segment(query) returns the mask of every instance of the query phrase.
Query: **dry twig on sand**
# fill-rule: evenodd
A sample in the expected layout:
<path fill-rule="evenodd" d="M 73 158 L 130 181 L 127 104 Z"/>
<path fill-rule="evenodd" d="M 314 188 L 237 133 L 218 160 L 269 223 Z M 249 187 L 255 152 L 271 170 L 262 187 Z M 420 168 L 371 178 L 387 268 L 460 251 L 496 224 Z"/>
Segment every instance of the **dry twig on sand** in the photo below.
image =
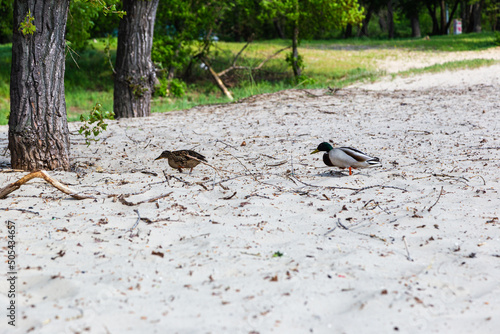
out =
<path fill-rule="evenodd" d="M 435 205 L 437 204 L 443 193 L 444 187 L 442 186 L 438 197 L 434 204 L 432 205 L 428 208 L 428 212 L 430 212 Z"/>
<path fill-rule="evenodd" d="M 167 197 L 173 193 L 174 192 L 169 192 L 169 193 L 158 196 L 155 197 L 150 199 L 137 202 L 131 202 L 125 199 L 127 196 L 122 195 L 118 196 L 118 200 L 123 204 L 129 206 L 135 206 L 146 202 L 151 203 L 163 198 Z"/>
<path fill-rule="evenodd" d="M 39 215 L 39 212 L 34 211 L 20 208 L 6 208 L 0 207 L 0 210 L 7 211 L 18 211 L 26 213 L 31 213 L 37 215 Z"/>
<path fill-rule="evenodd" d="M 17 181 L 10 184 L 0 190 L 0 199 L 4 198 L 9 194 L 18 189 L 27 182 L 35 178 L 41 178 L 51 185 L 59 190 L 64 193 L 67 194 L 76 199 L 86 199 L 90 198 L 95 199 L 95 197 L 91 195 L 84 195 L 77 192 L 62 184 L 58 181 L 50 177 L 47 172 L 42 170 L 38 170 L 30 173 L 26 175 Z"/>

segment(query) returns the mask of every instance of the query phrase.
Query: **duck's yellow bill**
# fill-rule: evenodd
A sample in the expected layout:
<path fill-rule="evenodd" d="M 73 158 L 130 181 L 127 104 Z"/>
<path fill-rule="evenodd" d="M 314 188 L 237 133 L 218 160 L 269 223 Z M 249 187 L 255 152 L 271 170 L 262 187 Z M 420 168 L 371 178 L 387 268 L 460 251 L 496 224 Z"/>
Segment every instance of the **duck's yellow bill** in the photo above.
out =
<path fill-rule="evenodd" d="M 319 152 L 319 150 L 317 149 L 312 152 L 309 154 L 314 154 Z"/>

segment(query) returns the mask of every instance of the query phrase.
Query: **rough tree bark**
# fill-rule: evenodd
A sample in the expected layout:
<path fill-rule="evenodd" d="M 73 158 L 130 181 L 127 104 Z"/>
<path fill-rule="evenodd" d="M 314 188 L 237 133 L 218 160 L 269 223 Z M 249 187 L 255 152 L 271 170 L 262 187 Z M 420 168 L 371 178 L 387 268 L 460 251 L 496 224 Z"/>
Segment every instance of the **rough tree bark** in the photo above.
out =
<path fill-rule="evenodd" d="M 469 30 L 471 32 L 479 33 L 482 29 L 481 26 L 481 22 L 482 10 L 484 1 L 480 1 L 472 5 L 471 22 Z"/>
<path fill-rule="evenodd" d="M 14 20 L 10 93 L 11 105 L 9 121 L 9 146 L 12 168 L 25 170 L 48 169 L 69 169 L 69 133 L 67 123 L 64 84 L 65 60 L 65 33 L 67 17 L 70 0 L 48 0 L 44 1 L 28 0 L 19 0 L 14 2 Z M 33 23 L 36 27 L 36 31 L 32 34 L 23 35 L 19 30 L 20 24 L 29 12 L 34 18 Z"/>
<path fill-rule="evenodd" d="M 292 56 L 291 63 L 295 79 L 299 79 L 298 78 L 301 74 L 302 70 L 300 62 L 300 60 L 298 52 L 299 32 L 299 28 L 298 23 L 296 20 L 293 25 L 292 47 Z"/>
<path fill-rule="evenodd" d="M 114 112 L 117 118 L 136 117 L 140 117 L 149 116 L 151 107 L 151 99 L 156 79 L 155 70 L 151 58 L 151 53 L 156 12 L 158 6 L 159 0 L 123 0 L 123 10 L 127 12 L 120 22 L 119 26 L 116 65 L 116 73 L 114 87 Z"/>
<path fill-rule="evenodd" d="M 416 38 L 420 38 L 421 37 L 421 33 L 420 26 L 419 17 L 418 13 L 413 13 L 410 18 L 411 24 L 412 33 L 412 37 Z"/>
<path fill-rule="evenodd" d="M 389 0 L 387 4 L 388 14 L 388 37 L 389 39 L 393 39 L 395 34 L 394 15 L 393 6 L 392 0 Z"/>
<path fill-rule="evenodd" d="M 440 34 L 442 35 L 446 35 L 447 33 L 447 31 L 445 29 L 447 21 L 446 16 L 446 4 L 444 0 L 440 0 L 440 4 L 439 2 L 440 8 Z"/>
<path fill-rule="evenodd" d="M 365 17 L 362 22 L 362 25 L 360 30 L 359 31 L 358 36 L 363 35 L 367 37 L 369 36 L 368 27 L 370 21 L 373 13 L 374 11 L 374 7 L 371 1 L 370 4 L 366 12 Z"/>
<path fill-rule="evenodd" d="M 431 2 L 425 2 L 426 7 L 428 10 L 429 16 L 431 17 L 432 21 L 432 35 L 438 35 L 440 31 L 439 24 L 439 22 L 436 15 L 436 7 L 435 5 L 430 3 Z"/>

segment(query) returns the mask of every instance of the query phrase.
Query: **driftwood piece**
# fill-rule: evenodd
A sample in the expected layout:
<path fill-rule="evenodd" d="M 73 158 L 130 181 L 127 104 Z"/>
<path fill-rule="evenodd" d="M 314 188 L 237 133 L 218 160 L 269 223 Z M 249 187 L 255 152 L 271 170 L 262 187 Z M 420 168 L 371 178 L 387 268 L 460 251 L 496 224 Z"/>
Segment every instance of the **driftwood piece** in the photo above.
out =
<path fill-rule="evenodd" d="M 90 198 L 95 199 L 95 197 L 90 195 L 86 195 L 80 194 L 57 181 L 49 176 L 46 171 L 39 170 L 30 173 L 26 175 L 17 181 L 10 184 L 0 190 L 0 199 L 4 198 L 9 194 L 18 189 L 27 182 L 35 178 L 41 178 L 51 185 L 59 190 L 64 193 L 67 194 L 76 199 L 86 199 Z"/>
<path fill-rule="evenodd" d="M 203 62 L 207 68 L 214 79 L 216 83 L 219 88 L 226 96 L 228 98 L 231 100 L 233 100 L 233 96 L 232 95 L 223 82 L 220 77 L 213 69 L 209 63 L 209 62 L 203 59 L 202 60 Z"/>
<path fill-rule="evenodd" d="M 148 202 L 149 203 L 151 203 L 169 196 L 174 192 L 168 192 L 170 193 L 160 195 L 156 197 L 150 199 L 137 202 L 131 202 L 125 199 L 129 196 L 120 195 L 118 196 L 118 200 L 123 204 L 129 206 L 133 206 Z"/>

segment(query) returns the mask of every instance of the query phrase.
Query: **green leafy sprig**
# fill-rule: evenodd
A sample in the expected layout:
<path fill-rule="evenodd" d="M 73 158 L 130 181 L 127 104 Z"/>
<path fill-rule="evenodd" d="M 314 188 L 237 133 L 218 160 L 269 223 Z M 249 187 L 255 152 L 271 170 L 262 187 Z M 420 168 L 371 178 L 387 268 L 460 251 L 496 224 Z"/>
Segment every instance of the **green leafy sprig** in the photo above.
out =
<path fill-rule="evenodd" d="M 114 119 L 114 111 L 109 111 L 103 110 L 101 103 L 97 103 L 93 108 L 89 115 L 80 115 L 80 119 L 83 123 L 78 132 L 84 135 L 87 146 L 90 146 L 91 143 L 99 141 L 98 135 L 106 130 L 108 125 L 105 121 L 107 119 Z"/>
<path fill-rule="evenodd" d="M 34 18 L 31 13 L 30 9 L 24 19 L 20 24 L 19 30 L 24 36 L 29 35 L 33 35 L 36 31 L 36 26 L 32 23 L 34 22 Z"/>

